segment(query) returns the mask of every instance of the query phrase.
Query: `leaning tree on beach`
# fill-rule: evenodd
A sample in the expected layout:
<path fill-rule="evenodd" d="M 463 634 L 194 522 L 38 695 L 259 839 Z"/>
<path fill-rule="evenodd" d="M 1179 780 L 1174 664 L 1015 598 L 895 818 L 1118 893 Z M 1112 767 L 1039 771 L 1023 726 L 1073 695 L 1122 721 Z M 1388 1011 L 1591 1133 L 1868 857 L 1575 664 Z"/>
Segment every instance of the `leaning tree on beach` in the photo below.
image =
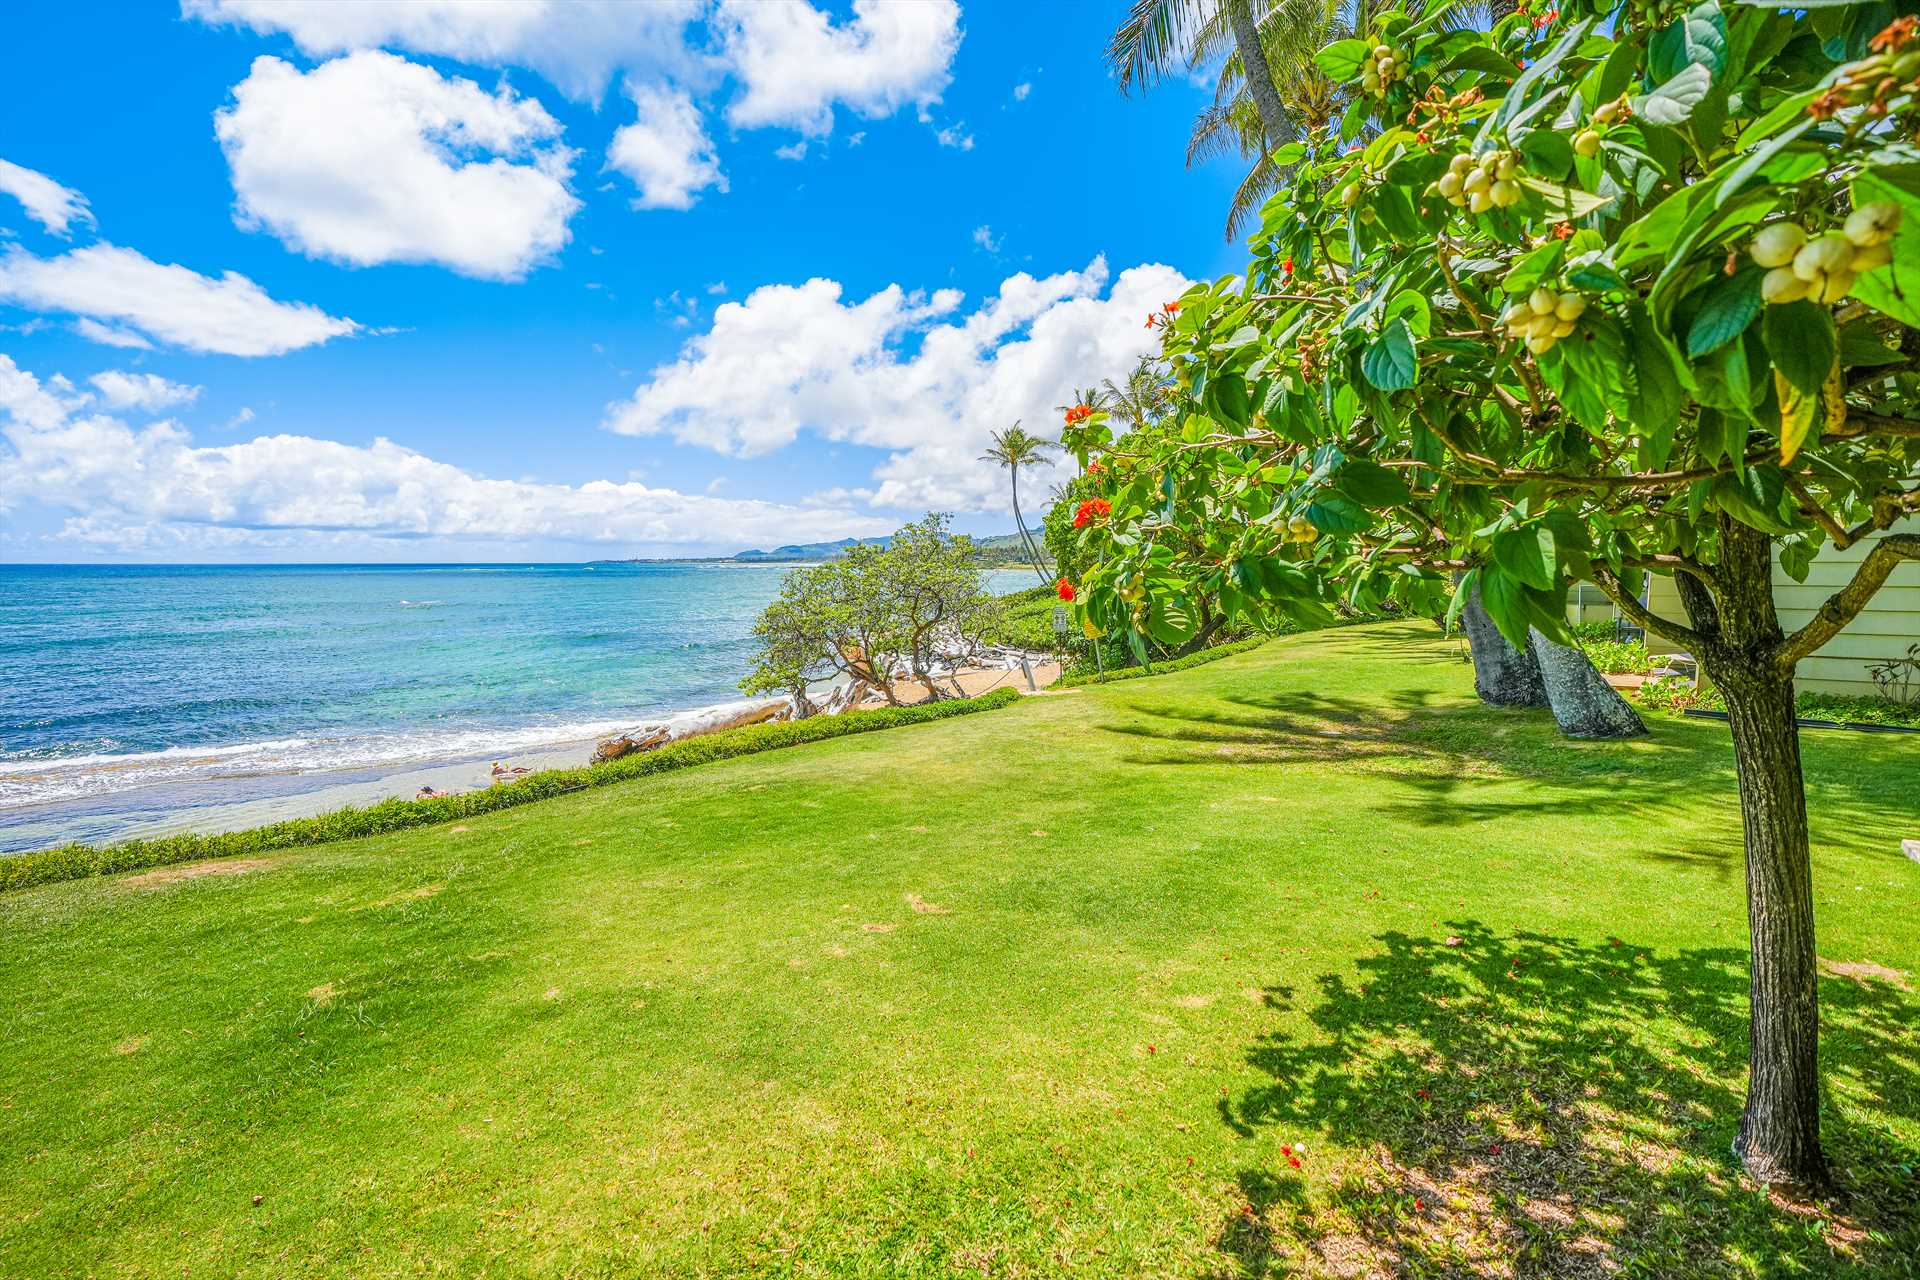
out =
<path fill-rule="evenodd" d="M 1079 603 L 1088 627 L 1167 645 L 1191 634 L 1202 595 L 1247 618 L 1330 603 L 1459 611 L 1475 594 L 1507 640 L 1524 647 L 1531 628 L 1565 641 L 1563 602 L 1570 583 L 1593 581 L 1637 624 L 1692 651 L 1728 702 L 1744 824 L 1751 940 L 1751 1075 L 1735 1150 L 1759 1181 L 1818 1187 L 1827 1177 L 1818 1132 L 1816 962 L 1807 816 L 1794 716 L 1794 667 L 1851 621 L 1901 561 L 1920 559 L 1920 535 L 1878 536 L 1850 581 L 1794 633 L 1784 631 L 1771 594 L 1774 563 L 1799 580 L 1817 553 L 1881 535 L 1920 504 L 1920 24 L 1888 5 L 1805 0 L 1798 10 L 1666 0 L 1562 0 L 1557 12 L 1506 17 L 1489 32 L 1451 26 L 1443 9 L 1382 15 L 1363 36 L 1323 48 L 1318 66 L 1356 91 L 1341 123 L 1277 154 L 1294 176 L 1266 207 L 1247 275 L 1196 286 L 1157 315 L 1179 396 L 1174 411 L 1119 441 L 1101 412 L 1086 416 L 1065 438 L 1081 459 L 1102 462 L 1111 513 L 1089 525 Z M 1645 573 L 1671 575 L 1686 617 L 1655 615 L 1636 590 Z"/>

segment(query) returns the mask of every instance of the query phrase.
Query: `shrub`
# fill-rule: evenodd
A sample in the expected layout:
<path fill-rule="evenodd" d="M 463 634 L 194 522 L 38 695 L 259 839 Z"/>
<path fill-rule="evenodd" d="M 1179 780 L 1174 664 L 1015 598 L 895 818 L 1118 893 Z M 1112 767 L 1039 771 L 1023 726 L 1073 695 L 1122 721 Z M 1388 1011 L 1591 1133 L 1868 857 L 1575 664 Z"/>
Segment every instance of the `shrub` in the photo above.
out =
<path fill-rule="evenodd" d="M 1618 641 L 1609 639 L 1604 641 L 1582 641 L 1581 647 L 1597 669 L 1606 674 L 1645 674 L 1653 668 L 1644 640 Z"/>
<path fill-rule="evenodd" d="M 1269 637 L 1260 636 L 1211 647 L 1180 658 L 1145 666 L 1124 667 L 1110 670 L 1103 674 L 1095 672 L 1069 671 L 1056 683 L 1055 688 L 1076 687 L 1158 675 L 1189 669 L 1257 648 L 1266 642 Z"/>
<path fill-rule="evenodd" d="M 655 751 L 582 767 L 539 772 L 502 785 L 457 795 L 422 799 L 395 799 L 235 832 L 207 834 L 190 833 L 98 846 L 77 843 L 42 851 L 0 857 L 0 892 L 89 876 L 319 844 L 469 818 L 576 791 L 713 762 L 843 736 L 910 725 L 1007 706 L 1021 697 L 1014 689 L 1002 688 L 973 699 L 847 712 L 841 715 L 750 726 L 677 741 Z"/>

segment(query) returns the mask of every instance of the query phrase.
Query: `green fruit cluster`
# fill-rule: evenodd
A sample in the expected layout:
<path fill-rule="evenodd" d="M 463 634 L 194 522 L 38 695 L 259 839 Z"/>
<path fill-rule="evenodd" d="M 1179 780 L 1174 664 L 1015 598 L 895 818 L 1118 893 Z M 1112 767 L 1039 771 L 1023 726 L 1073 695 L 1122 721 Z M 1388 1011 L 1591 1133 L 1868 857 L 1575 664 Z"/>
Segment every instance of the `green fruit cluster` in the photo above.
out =
<path fill-rule="evenodd" d="M 1535 355 L 1543 354 L 1574 331 L 1575 323 L 1588 307 L 1587 298 L 1575 291 L 1558 291 L 1541 285 L 1510 305 L 1501 317 L 1509 337 L 1523 339 L 1528 350 Z"/>
<path fill-rule="evenodd" d="M 1477 214 L 1493 208 L 1507 208 L 1519 202 L 1522 192 L 1517 180 L 1521 169 L 1519 153 L 1512 151 L 1490 151 L 1477 158 L 1465 153 L 1453 156 L 1448 170 L 1435 184 L 1434 189 L 1448 202 Z"/>
<path fill-rule="evenodd" d="M 1768 270 L 1761 283 L 1762 298 L 1769 304 L 1786 304 L 1804 299 L 1829 305 L 1847 297 L 1858 276 L 1891 262 L 1890 239 L 1901 223 L 1901 210 L 1891 202 L 1876 202 L 1858 206 L 1840 227 L 1812 236 L 1796 222 L 1774 222 L 1762 228 L 1754 237 L 1748 250 L 1754 263 Z"/>
<path fill-rule="evenodd" d="M 1407 71 L 1402 59 L 1391 46 L 1382 43 L 1375 45 L 1361 66 L 1363 88 L 1369 94 L 1375 96 L 1383 94 L 1388 86 L 1406 77 Z"/>

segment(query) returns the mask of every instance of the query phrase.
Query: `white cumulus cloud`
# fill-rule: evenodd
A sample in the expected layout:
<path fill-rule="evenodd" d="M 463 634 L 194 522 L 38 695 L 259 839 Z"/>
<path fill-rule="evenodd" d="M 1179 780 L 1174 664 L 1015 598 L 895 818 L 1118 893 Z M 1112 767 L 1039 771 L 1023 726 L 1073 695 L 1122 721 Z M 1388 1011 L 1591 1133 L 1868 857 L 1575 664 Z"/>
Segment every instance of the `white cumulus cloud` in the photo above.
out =
<path fill-rule="evenodd" d="M 51 234 L 67 238 L 73 224 L 91 225 L 95 222 L 85 197 L 37 171 L 0 159 L 0 192 L 17 199 L 30 217 Z"/>
<path fill-rule="evenodd" d="M 691 209 L 701 191 L 712 186 L 722 192 L 729 190 L 700 112 L 686 93 L 663 86 L 651 86 L 629 82 L 628 92 L 636 108 L 636 121 L 616 131 L 608 151 L 608 166 L 626 175 L 638 186 L 640 195 L 632 202 L 635 209 Z"/>
<path fill-rule="evenodd" d="M 76 513 L 63 534 L 71 540 L 128 548 L 189 544 L 234 549 L 429 539 L 515 544 L 555 541 L 605 546 L 752 545 L 885 533 L 894 522 L 852 512 L 686 494 L 633 482 L 594 481 L 577 485 L 489 479 L 384 439 L 362 446 L 296 435 L 268 435 L 229 445 L 200 447 L 181 427 L 168 421 L 137 429 L 112 415 L 84 413 L 85 400 L 61 377 L 41 381 L 0 353 L 0 493 Z"/>
<path fill-rule="evenodd" d="M 108 370 L 91 376 L 88 380 L 96 389 L 100 402 L 110 410 L 135 409 L 151 413 L 190 403 L 197 399 L 203 390 L 200 386 L 177 383 L 155 374 Z"/>
<path fill-rule="evenodd" d="M 892 451 L 875 474 L 874 504 L 892 508 L 983 509 L 997 507 L 1005 478 L 977 460 L 990 431 L 1021 421 L 1040 434 L 1057 434 L 1056 410 L 1075 386 L 1123 375 L 1159 342 L 1142 319 L 1189 285 L 1177 270 L 1158 264 L 1133 267 L 1112 280 L 1103 259 L 1084 268 L 1038 279 L 1024 272 L 1007 278 L 994 296 L 962 315 L 959 292 L 911 293 L 894 284 L 858 302 L 845 300 L 840 283 L 817 278 L 800 285 L 770 285 L 715 308 L 709 329 L 688 339 L 674 362 L 656 368 L 631 397 L 608 407 L 607 427 L 634 435 L 663 434 L 730 454 L 759 455 L 791 444 L 802 432 Z"/>
<path fill-rule="evenodd" d="M 689 61 L 684 29 L 706 8 L 700 0 L 382 0 L 183 0 L 183 14 L 210 23 L 243 27 L 260 34 L 286 33 L 305 54 L 319 58 L 373 48 L 399 49 L 486 66 L 527 66 L 542 75 L 572 98 L 598 101 L 616 69 L 680 68 Z"/>
<path fill-rule="evenodd" d="M 740 127 L 783 126 L 814 136 L 831 133 L 836 102 L 869 119 L 887 116 L 907 105 L 923 108 L 937 101 L 951 79 L 951 65 L 960 40 L 959 5 L 952 0 L 919 0 L 915 3 L 885 3 L 881 0 L 854 0 L 852 17 L 841 24 L 803 0 L 724 0 L 711 22 L 741 89 L 728 107 L 728 120 Z"/>
<path fill-rule="evenodd" d="M 140 346 L 155 341 L 194 351 L 246 356 L 277 355 L 359 330 L 355 321 L 332 316 L 311 304 L 278 302 L 245 276 L 230 271 L 215 279 L 182 266 L 158 264 L 135 251 L 102 242 L 45 259 L 17 247 L 0 254 L 0 300 L 36 310 L 66 313 L 80 317 L 77 327 L 84 336 L 116 346 Z"/>
<path fill-rule="evenodd" d="M 240 226 L 266 229 L 298 252 L 361 266 L 390 262 L 438 263 L 479 278 L 516 279 L 554 254 L 569 240 L 568 221 L 580 204 L 568 188 L 573 152 L 559 143 L 560 125 L 540 104 L 503 86 L 494 91 L 381 51 L 351 53 L 305 72 L 276 57 L 261 56 L 233 92 L 233 103 L 215 113 L 215 130 L 229 163 Z"/>

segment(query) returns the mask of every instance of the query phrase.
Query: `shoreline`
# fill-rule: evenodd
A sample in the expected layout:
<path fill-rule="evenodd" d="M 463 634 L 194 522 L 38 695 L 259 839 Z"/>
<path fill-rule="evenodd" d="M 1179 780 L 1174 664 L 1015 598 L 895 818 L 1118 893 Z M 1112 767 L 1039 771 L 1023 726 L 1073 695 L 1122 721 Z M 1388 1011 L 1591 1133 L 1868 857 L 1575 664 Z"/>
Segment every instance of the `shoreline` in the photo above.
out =
<path fill-rule="evenodd" d="M 741 714 L 786 700 L 778 698 L 745 698 L 597 723 L 620 726 L 588 736 L 520 743 L 509 748 L 339 766 L 323 766 L 192 777 L 164 777 L 126 788 L 0 806 L 0 860 L 76 842 L 99 845 L 184 834 L 220 834 L 396 799 L 418 799 L 425 787 L 442 796 L 481 791 L 537 772 L 586 766 L 601 742 L 668 727 L 671 743 L 706 734 L 731 722 L 701 726 L 723 711 Z M 254 748 L 303 740 L 293 737 L 263 743 L 217 745 L 128 754 L 116 765 L 114 756 L 81 757 L 104 773 L 127 770 L 136 761 L 169 758 L 185 763 L 213 761 Z M 1026 680 L 1016 662 L 1012 667 L 964 667 L 954 675 L 970 698 L 1002 686 L 1026 691 Z M 1058 662 L 1033 662 L 1037 686 L 1045 688 L 1060 677 Z M 896 686 L 904 706 L 926 701 L 926 690 L 915 682 L 902 681 Z M 48 773 L 75 768 L 72 758 L 44 761 Z M 884 699 L 872 698 L 857 709 L 885 706 Z M 32 773 L 16 763 L 14 777 Z M 502 737 L 530 731 L 501 729 Z"/>

